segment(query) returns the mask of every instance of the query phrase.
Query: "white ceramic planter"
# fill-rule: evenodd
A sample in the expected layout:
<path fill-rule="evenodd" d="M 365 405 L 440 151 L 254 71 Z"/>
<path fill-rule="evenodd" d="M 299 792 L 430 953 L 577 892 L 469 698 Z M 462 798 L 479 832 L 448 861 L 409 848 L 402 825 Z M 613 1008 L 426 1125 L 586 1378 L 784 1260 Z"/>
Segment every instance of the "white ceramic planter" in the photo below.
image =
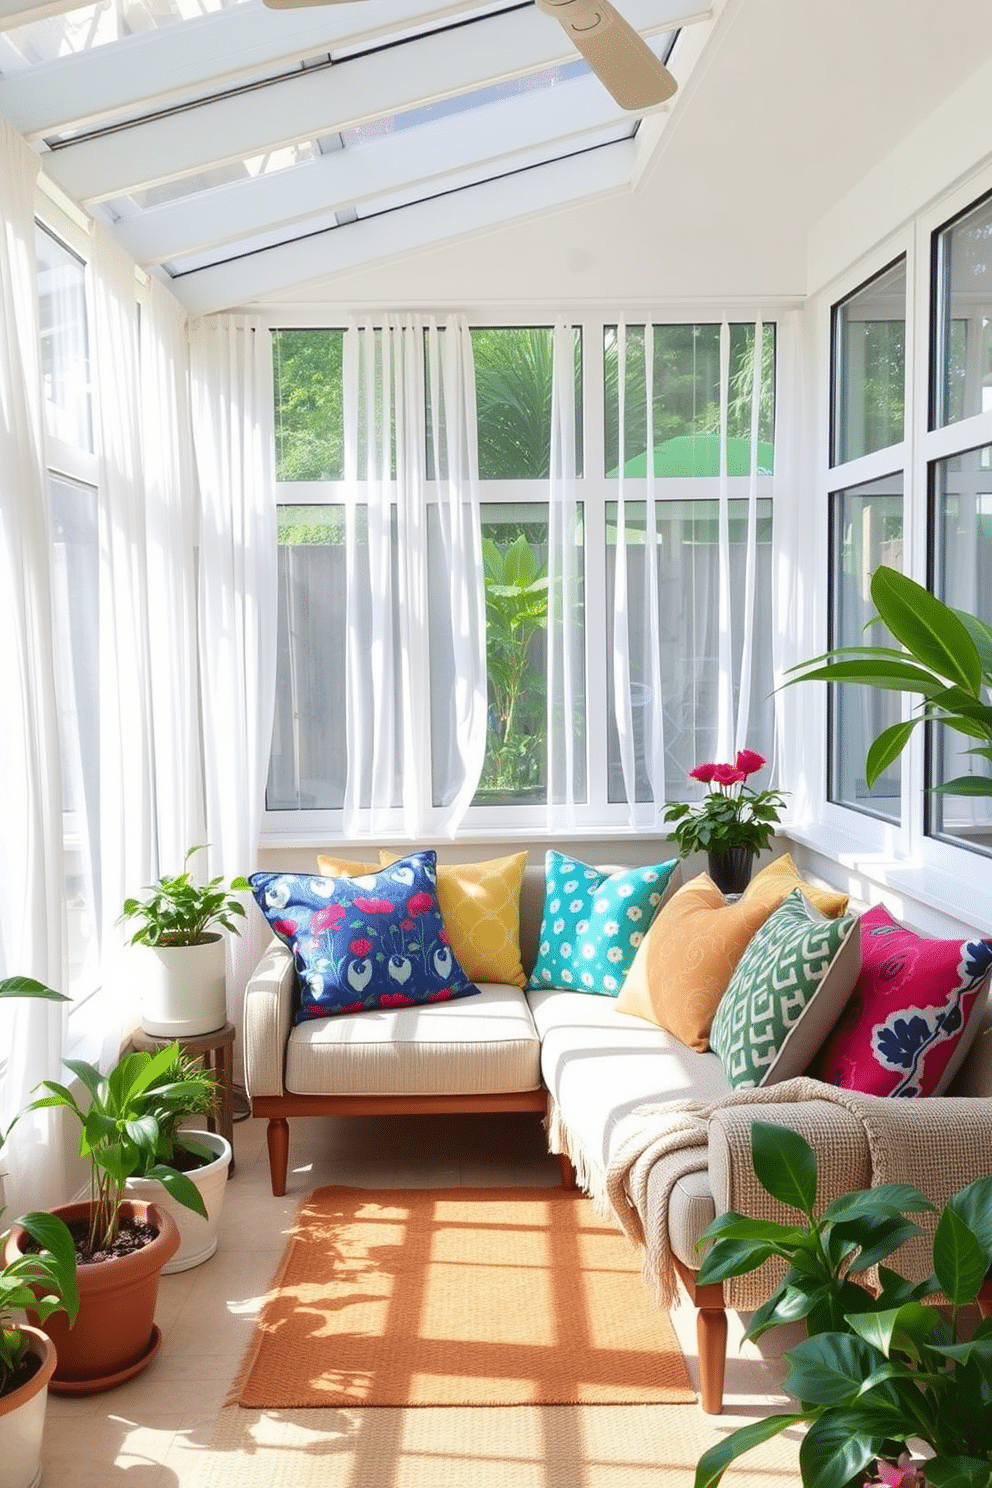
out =
<path fill-rule="evenodd" d="M 221 1134 L 197 1130 L 194 1134 L 198 1142 L 216 1151 L 217 1155 L 212 1162 L 186 1174 L 202 1194 L 207 1211 L 207 1220 L 180 1204 L 155 1180 L 133 1178 L 128 1180 L 127 1191 L 131 1197 L 154 1203 L 170 1212 L 180 1232 L 180 1248 L 163 1268 L 163 1275 L 190 1269 L 203 1263 L 215 1253 L 218 1241 L 217 1233 L 225 1196 L 231 1155 L 231 1146 Z"/>
<path fill-rule="evenodd" d="M 140 996 L 142 1028 L 150 1035 L 173 1038 L 191 1038 L 223 1028 L 227 1021 L 225 943 L 219 933 L 202 944 L 191 946 L 149 946 L 141 944 L 133 947 L 132 971 Z"/>
<path fill-rule="evenodd" d="M 46 1335 L 37 1329 L 21 1325 L 23 1331 L 31 1336 L 31 1352 L 42 1361 L 34 1377 L 13 1394 L 0 1398 L 0 1476 L 5 1488 L 37 1488 L 42 1476 L 41 1451 L 47 1403 L 49 1381 L 56 1364 L 55 1348 Z"/>

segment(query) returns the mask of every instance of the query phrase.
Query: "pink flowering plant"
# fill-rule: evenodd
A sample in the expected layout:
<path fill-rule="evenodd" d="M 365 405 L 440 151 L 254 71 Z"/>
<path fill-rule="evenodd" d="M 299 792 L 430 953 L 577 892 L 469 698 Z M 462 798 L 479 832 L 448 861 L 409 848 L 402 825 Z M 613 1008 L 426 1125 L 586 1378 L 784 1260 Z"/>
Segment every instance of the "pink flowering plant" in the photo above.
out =
<path fill-rule="evenodd" d="M 753 790 L 746 782 L 766 765 L 766 759 L 753 750 L 743 749 L 737 753 L 734 763 L 700 763 L 690 770 L 689 777 L 712 787 L 700 801 L 671 803 L 665 807 L 664 820 L 673 825 L 682 857 L 696 851 L 717 852 L 733 848 L 745 848 L 757 853 L 769 847 L 784 804 L 783 794 L 775 790 Z"/>

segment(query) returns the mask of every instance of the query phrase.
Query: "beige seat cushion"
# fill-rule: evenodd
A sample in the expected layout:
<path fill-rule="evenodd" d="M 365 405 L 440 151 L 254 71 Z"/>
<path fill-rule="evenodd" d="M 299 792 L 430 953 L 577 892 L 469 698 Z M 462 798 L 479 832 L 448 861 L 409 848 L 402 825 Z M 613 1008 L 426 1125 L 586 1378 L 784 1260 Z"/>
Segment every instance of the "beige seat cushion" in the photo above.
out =
<path fill-rule="evenodd" d="M 687 1098 L 707 1102 L 724 1096 L 731 1089 L 720 1060 L 711 1052 L 695 1052 L 655 1024 L 618 1011 L 615 1000 L 558 989 L 533 989 L 527 993 L 541 1040 L 541 1064 L 545 1082 L 553 1096 L 569 1134 L 569 1141 L 578 1145 L 589 1168 L 603 1175 L 615 1151 L 621 1119 L 640 1105 Z"/>
<path fill-rule="evenodd" d="M 341 1015 L 301 1023 L 292 1029 L 287 1046 L 285 1086 L 288 1092 L 305 1095 L 418 1096 L 503 1093 L 537 1089 L 540 1085 L 540 1043 L 524 994 L 515 987 L 482 985 L 479 995 L 452 1002 Z"/>

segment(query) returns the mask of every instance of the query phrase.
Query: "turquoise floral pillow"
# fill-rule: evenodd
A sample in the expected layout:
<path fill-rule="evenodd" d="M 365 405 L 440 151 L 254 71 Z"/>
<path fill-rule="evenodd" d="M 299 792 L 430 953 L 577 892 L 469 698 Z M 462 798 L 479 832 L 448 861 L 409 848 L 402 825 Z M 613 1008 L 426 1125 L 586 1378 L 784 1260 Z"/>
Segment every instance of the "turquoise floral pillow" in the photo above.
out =
<path fill-rule="evenodd" d="M 437 1002 L 478 994 L 451 950 L 436 896 L 436 853 L 424 850 L 372 873 L 352 878 L 261 872 L 249 876 L 253 894 L 274 933 L 292 949 L 300 995 L 295 1023 L 332 1015 Z"/>
<path fill-rule="evenodd" d="M 677 860 L 609 874 L 550 849 L 546 855 L 546 891 L 537 962 L 528 984 L 530 988 L 555 987 L 616 997 L 676 869 Z"/>

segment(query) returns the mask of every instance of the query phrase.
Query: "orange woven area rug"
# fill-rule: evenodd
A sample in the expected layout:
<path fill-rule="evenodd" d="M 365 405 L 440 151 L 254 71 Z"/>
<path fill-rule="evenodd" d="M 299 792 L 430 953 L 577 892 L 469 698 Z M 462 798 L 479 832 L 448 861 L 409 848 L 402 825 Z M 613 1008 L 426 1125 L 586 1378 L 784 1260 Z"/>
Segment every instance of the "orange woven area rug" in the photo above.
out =
<path fill-rule="evenodd" d="M 256 1409 L 357 1406 L 688 1403 L 696 1400 L 667 1314 L 659 1310 L 642 1280 L 640 1258 L 623 1235 L 582 1194 L 555 1189 L 369 1190 L 328 1186 L 305 1201 L 229 1402 Z"/>

